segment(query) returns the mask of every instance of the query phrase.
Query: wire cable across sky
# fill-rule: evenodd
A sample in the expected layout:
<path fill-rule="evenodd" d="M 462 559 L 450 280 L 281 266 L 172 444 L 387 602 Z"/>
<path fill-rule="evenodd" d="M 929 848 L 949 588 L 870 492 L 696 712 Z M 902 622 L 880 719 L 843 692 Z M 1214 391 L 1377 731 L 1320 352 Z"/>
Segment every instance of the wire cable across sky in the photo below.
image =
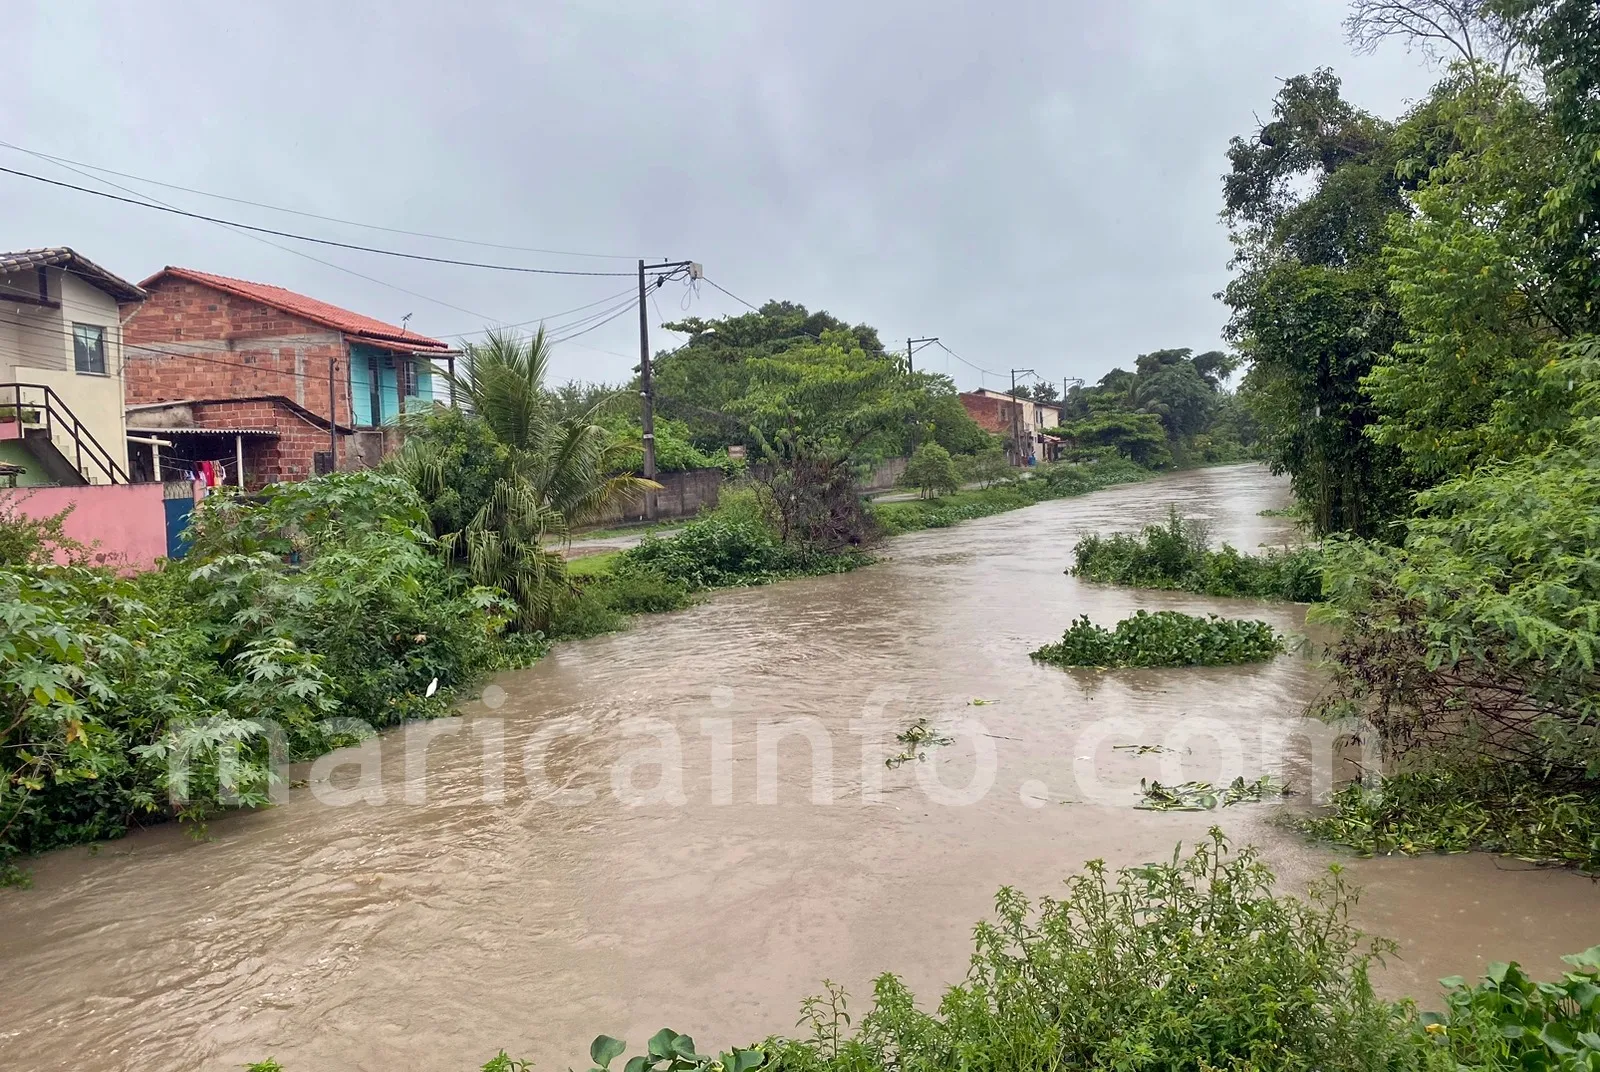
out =
<path fill-rule="evenodd" d="M 2 173 L 150 210 L 273 236 L 320 245 L 403 259 L 513 273 L 560 276 L 615 277 L 632 277 L 635 272 L 573 270 L 499 264 L 433 256 L 362 245 L 253 225 L 114 194 L 10 168 L 0 167 Z"/>
<path fill-rule="evenodd" d="M 64 166 L 71 166 L 132 181 L 236 204 L 352 227 L 437 241 L 511 251 L 593 259 L 636 260 L 634 256 L 573 251 L 513 245 L 405 229 L 345 219 L 207 191 L 134 174 L 47 153 L 0 140 L 0 146 Z"/>

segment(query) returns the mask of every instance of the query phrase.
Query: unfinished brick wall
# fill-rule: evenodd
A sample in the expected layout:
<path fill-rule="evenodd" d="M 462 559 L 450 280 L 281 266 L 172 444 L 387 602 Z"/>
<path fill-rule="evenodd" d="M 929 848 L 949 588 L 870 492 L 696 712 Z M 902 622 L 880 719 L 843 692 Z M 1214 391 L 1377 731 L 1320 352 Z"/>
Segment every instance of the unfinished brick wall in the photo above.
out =
<path fill-rule="evenodd" d="M 329 362 L 334 362 L 334 400 L 338 423 L 350 423 L 347 348 L 342 333 L 267 306 L 185 279 L 169 277 L 153 282 L 148 300 L 131 310 L 124 321 L 126 404 L 177 400 L 272 395 L 284 396 L 326 418 L 329 414 Z M 138 347 L 163 351 L 155 355 Z"/>
<path fill-rule="evenodd" d="M 253 489 L 276 481 L 305 479 L 315 474 L 315 454 L 331 449 L 328 428 L 316 424 L 286 404 L 270 401 L 197 402 L 193 408 L 195 424 L 200 427 L 274 430 L 277 437 L 250 436 L 245 438 L 246 486 Z M 349 434 L 341 432 L 339 448 L 341 468 L 350 468 Z M 228 439 L 226 448 L 217 453 L 226 460 L 231 457 L 232 441 Z"/>
<path fill-rule="evenodd" d="M 992 433 L 1008 435 L 1013 431 L 1014 405 L 1011 401 L 973 393 L 960 393 L 959 398 L 967 412 L 979 426 Z"/>

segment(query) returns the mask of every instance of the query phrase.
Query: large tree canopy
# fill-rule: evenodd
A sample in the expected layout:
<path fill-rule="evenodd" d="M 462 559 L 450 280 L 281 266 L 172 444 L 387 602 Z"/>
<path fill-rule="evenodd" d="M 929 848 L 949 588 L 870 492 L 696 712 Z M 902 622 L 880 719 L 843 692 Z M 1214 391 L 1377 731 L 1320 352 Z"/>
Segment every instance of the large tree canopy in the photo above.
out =
<path fill-rule="evenodd" d="M 1095 385 L 1071 387 L 1063 404 L 1064 431 L 1080 446 L 1111 448 L 1141 464 L 1159 467 L 1175 462 L 1226 461 L 1245 456 L 1254 442 L 1251 428 L 1234 420 L 1219 428 L 1215 418 L 1233 403 L 1223 384 L 1237 363 L 1228 355 L 1216 350 L 1196 355 L 1188 348 L 1158 350 L 1136 357 L 1134 372 L 1116 367 Z"/>
<path fill-rule="evenodd" d="M 1221 295 L 1232 311 L 1227 333 L 1249 364 L 1242 391 L 1254 410 L 1274 468 L 1287 472 L 1319 531 L 1374 532 L 1405 501 L 1393 451 L 1365 434 L 1377 416 L 1359 384 L 1401 335 L 1400 322 L 1379 260 L 1390 214 L 1407 210 L 1393 160 L 1393 126 L 1347 103 L 1331 70 L 1287 79 L 1274 102 L 1273 117 L 1251 140 L 1236 136 L 1229 145 L 1230 172 L 1224 177 L 1224 217 L 1232 228 L 1238 274 Z"/>
<path fill-rule="evenodd" d="M 968 417 L 950 377 L 906 370 L 901 354 L 885 350 L 874 327 L 847 324 L 823 312 L 811 312 L 798 303 L 769 301 L 759 311 L 710 321 L 693 318 L 667 326 L 690 335 L 687 344 L 658 356 L 654 378 L 659 412 L 682 423 L 696 447 L 709 451 L 735 444 L 756 448 L 780 427 L 802 430 L 846 447 L 853 458 L 863 461 L 911 452 L 920 442 L 934 441 L 951 453 L 970 454 L 990 446 L 994 440 Z"/>

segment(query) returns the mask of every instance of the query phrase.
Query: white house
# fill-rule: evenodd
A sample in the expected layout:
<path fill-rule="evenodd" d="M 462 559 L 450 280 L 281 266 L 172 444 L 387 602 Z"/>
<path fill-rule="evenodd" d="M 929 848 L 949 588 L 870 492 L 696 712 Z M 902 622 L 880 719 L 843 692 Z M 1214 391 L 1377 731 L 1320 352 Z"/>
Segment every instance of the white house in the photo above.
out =
<path fill-rule="evenodd" d="M 23 468 L 18 485 L 128 483 L 124 411 L 123 347 L 120 306 L 143 301 L 146 292 L 64 246 L 0 254 L 0 463 Z"/>

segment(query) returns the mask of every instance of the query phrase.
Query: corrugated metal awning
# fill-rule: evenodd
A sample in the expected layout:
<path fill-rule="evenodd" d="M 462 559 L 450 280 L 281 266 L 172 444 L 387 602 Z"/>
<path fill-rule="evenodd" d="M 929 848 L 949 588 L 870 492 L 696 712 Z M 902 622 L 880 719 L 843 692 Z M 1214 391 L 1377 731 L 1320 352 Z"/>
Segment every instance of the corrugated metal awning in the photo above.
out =
<path fill-rule="evenodd" d="M 130 434 L 170 436 L 171 435 L 197 435 L 257 436 L 276 437 L 281 433 L 275 429 L 198 427 L 152 427 L 142 426 L 136 427 L 130 425 L 125 429 Z"/>

